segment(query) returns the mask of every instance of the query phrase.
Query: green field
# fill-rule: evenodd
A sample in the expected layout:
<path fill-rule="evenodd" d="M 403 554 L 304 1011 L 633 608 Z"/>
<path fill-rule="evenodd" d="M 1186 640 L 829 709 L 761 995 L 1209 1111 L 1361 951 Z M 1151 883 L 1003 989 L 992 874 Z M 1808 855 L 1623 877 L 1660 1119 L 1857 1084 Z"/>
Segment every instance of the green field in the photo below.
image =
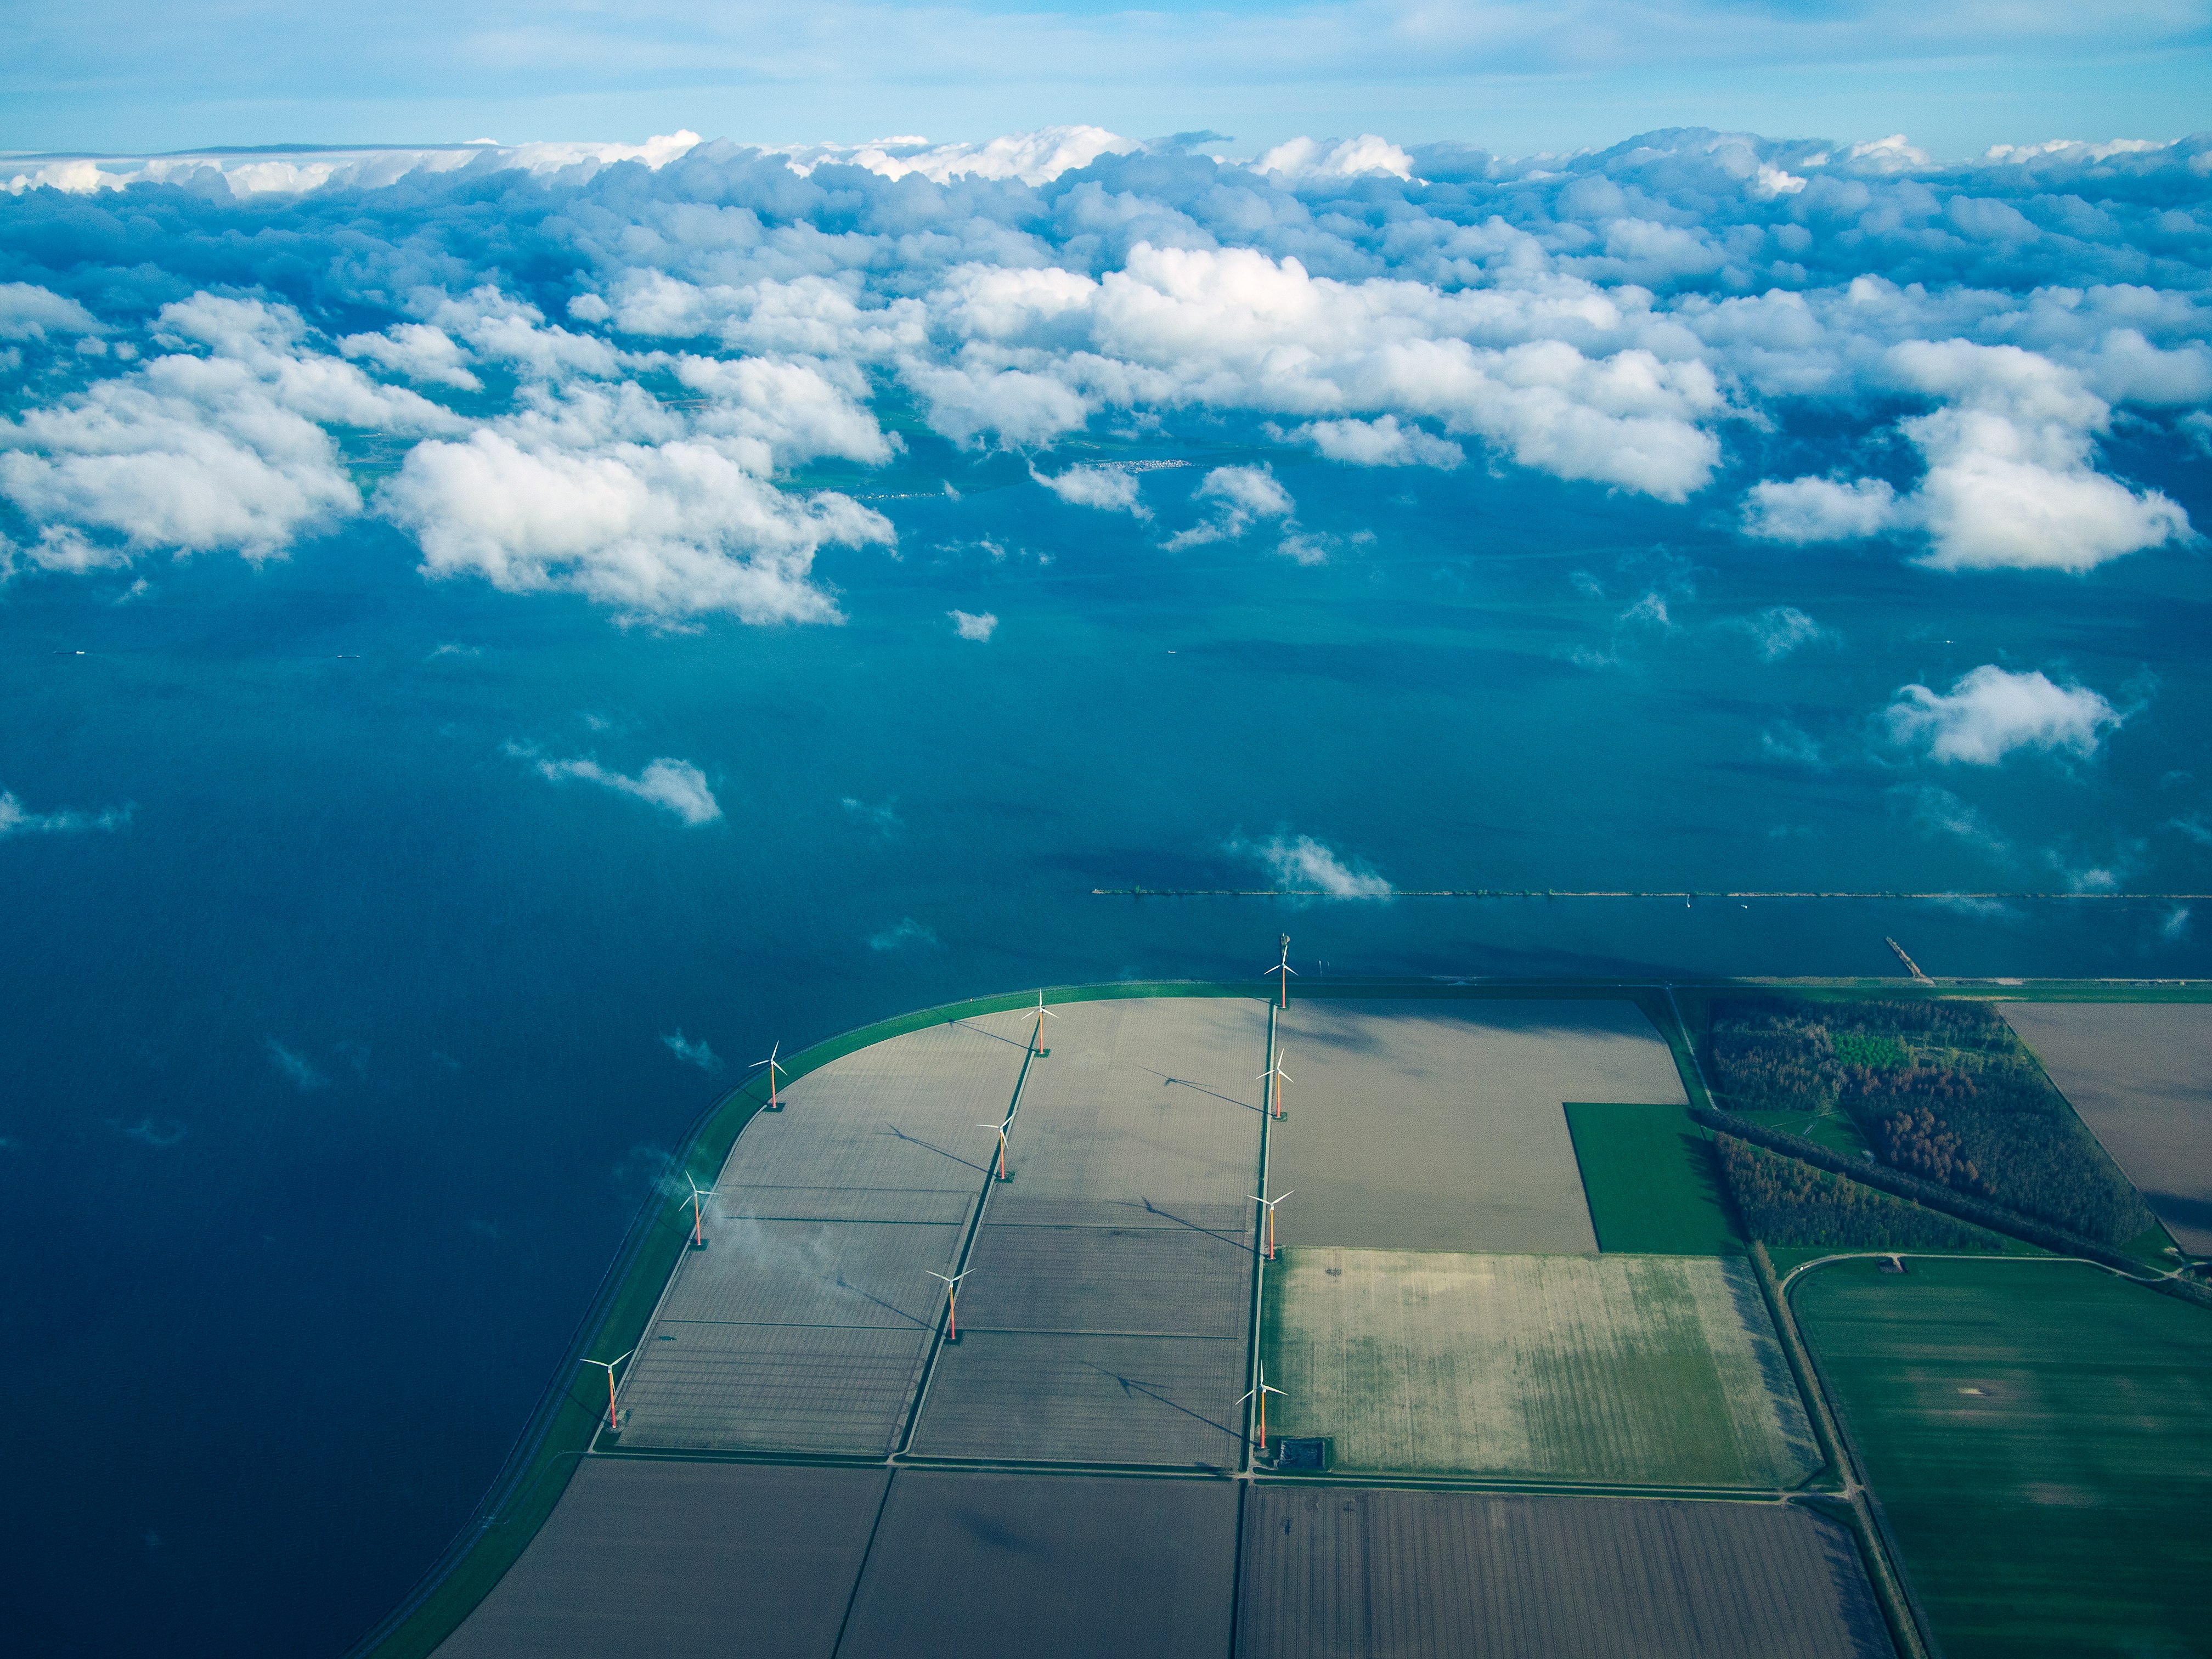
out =
<path fill-rule="evenodd" d="M 1267 1276 L 1263 1336 L 1269 1381 L 1287 1395 L 1271 1407 L 1271 1431 L 1333 1437 L 1339 1468 L 1624 1484 L 1777 1488 L 1798 1485 L 1822 1462 L 1751 1267 L 1741 1257 L 1478 1255 L 1316 1248 L 1285 1251 Z"/>
<path fill-rule="evenodd" d="M 1741 1254 L 1743 1250 L 1709 1139 L 1678 1105 L 1568 1102 L 1565 1109 L 1589 1208 L 1601 1251 L 1680 1255 Z"/>
<path fill-rule="evenodd" d="M 1913 1259 L 1905 1277 L 1880 1273 L 1870 1261 L 1814 1268 L 1792 1288 L 1792 1303 L 1901 1548 L 1905 1566 L 1948 1659 L 2212 1654 L 2212 1625 L 2201 1576 L 2212 1540 L 2212 1314 L 2073 1262 Z"/>

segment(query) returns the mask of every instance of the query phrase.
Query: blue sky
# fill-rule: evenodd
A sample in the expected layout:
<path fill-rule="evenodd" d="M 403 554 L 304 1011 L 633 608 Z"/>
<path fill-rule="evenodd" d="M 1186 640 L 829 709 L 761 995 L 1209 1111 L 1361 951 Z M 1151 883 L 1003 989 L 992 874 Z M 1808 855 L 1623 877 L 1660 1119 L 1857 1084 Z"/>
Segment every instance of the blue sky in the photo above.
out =
<path fill-rule="evenodd" d="M 1381 132 L 1403 143 L 1456 137 L 1510 155 L 1603 144 L 1638 131 L 1685 125 L 1855 140 L 1902 131 L 1940 157 L 2045 138 L 2174 137 L 2212 125 L 2212 8 L 2203 0 L 2118 0 L 2094 8 L 2050 0 L 1871 0 L 1820 5 L 1710 0 L 1628 5 L 1613 0 L 1416 0 L 1140 9 L 1104 5 L 787 5 L 398 3 L 307 13 L 262 0 L 180 9 L 125 0 L 15 11 L 0 78 L 0 148 L 167 150 L 215 143 L 637 137 L 683 128 L 743 141 L 860 140 L 897 133 L 965 140 L 1054 124 L 1090 123 L 1140 137 L 1210 127 L 1254 149 L 1301 133 Z"/>

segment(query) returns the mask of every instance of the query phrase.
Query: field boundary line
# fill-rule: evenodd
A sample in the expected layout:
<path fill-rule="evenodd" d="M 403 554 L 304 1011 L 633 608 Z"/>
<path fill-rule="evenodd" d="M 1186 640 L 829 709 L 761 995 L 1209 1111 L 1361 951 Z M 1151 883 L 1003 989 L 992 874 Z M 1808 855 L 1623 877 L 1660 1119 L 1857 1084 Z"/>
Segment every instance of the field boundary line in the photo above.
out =
<path fill-rule="evenodd" d="M 1268 1006 L 1265 1060 L 1267 1071 L 1261 1075 L 1267 1084 L 1261 1097 L 1261 1129 L 1258 1158 L 1258 1184 L 1250 1247 L 1253 1269 L 1248 1328 L 1248 1388 L 1252 1391 L 1245 1404 L 1238 1466 L 1240 1474 L 1249 1475 L 1253 1469 L 1253 1434 L 1261 1373 L 1263 1342 L 1265 1259 L 1261 1242 L 1267 1214 L 1264 1200 L 1268 1190 L 1273 1112 L 1271 1105 L 1273 1069 L 1277 1064 L 1278 1010 L 1272 1000 Z M 1243 1504 L 1239 1504 L 1240 1571 Z"/>
<path fill-rule="evenodd" d="M 908 1457 L 946 1340 L 951 1302 L 939 1310 L 900 1435 L 887 1460 L 895 1464 Z M 955 1280 L 963 1274 L 981 1228 L 995 1180 L 990 1165 L 987 1164 L 960 1249 L 953 1263 Z M 1010 1127 L 1016 1117 L 1031 1065 L 1039 1056 L 1042 1032 L 1028 1044 L 1006 1111 L 1006 1121 Z"/>
<path fill-rule="evenodd" d="M 1827 1401 L 1811 1366 L 1811 1361 L 1784 1294 L 1784 1282 L 1778 1278 L 1763 1241 L 1753 1239 L 1749 1247 L 1754 1270 L 1804 1404 L 1824 1461 L 1824 1472 L 1832 1471 L 1845 1492 L 1853 1485 L 1854 1471 L 1844 1452 Z M 1817 1474 L 1795 1490 L 1802 1490 L 1821 1477 Z"/>
<path fill-rule="evenodd" d="M 831 1648 L 831 1659 L 841 1651 L 878 1535 L 891 1492 L 898 1478 L 897 1471 L 891 1468 L 887 1473 L 883 1492 L 857 1566 L 836 1637 Z"/>
<path fill-rule="evenodd" d="M 1875 1589 L 1905 1659 L 1942 1659 L 1942 1650 L 1933 1634 L 1933 1626 L 1905 1567 L 1903 1556 L 1876 1493 L 1863 1478 L 1864 1462 L 1839 1408 L 1833 1416 L 1839 1444 L 1850 1458 L 1847 1507 L 1854 1517 Z M 1818 1384 L 1825 1396 L 1832 1388 L 1816 1348 L 1808 1341 L 1805 1347 Z M 1785 1301 L 1798 1274 L 1795 1271 L 1783 1288 Z M 1794 1322 L 1794 1305 L 1788 1310 Z"/>

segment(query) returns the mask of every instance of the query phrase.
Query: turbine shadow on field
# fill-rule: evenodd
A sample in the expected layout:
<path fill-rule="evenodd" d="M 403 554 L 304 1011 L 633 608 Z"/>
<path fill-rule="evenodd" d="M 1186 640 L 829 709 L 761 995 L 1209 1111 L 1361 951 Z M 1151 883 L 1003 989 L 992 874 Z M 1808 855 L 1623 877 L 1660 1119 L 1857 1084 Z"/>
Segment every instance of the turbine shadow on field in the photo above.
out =
<path fill-rule="evenodd" d="M 1139 1394 L 1226 1434 L 1241 1438 L 1242 1431 L 1219 1423 L 1170 1398 L 1147 1384 L 1112 1370 L 1092 1361 L 1085 1360 L 1081 1363 L 1114 1380 L 1127 1395 Z"/>
<path fill-rule="evenodd" d="M 1163 1078 L 1164 1086 L 1182 1086 L 1227 1103 L 1238 1105 L 1249 1110 L 1261 1111 L 1266 1109 L 1221 1093 L 1192 1080 L 1174 1077 L 1145 1066 L 1132 1065 L 1129 1069 Z"/>
<path fill-rule="evenodd" d="M 886 1123 L 885 1127 L 899 1139 L 945 1157 L 981 1174 L 985 1173 L 987 1166 L 961 1157 L 957 1154 L 903 1132 L 894 1124 Z"/>
<path fill-rule="evenodd" d="M 1256 1249 L 1256 1244 L 1239 1236 L 1232 1235 L 1201 1225 L 1160 1207 L 1147 1198 L 1141 1198 L 1139 1201 L 1146 1213 L 1161 1218 L 1243 1251 L 1249 1253 Z"/>
<path fill-rule="evenodd" d="M 836 1288 L 854 1294 L 921 1329 L 933 1328 L 934 1320 L 924 1320 L 850 1282 L 841 1273 L 836 1275 L 835 1281 Z"/>
<path fill-rule="evenodd" d="M 956 1019 L 947 1022 L 949 1025 L 970 1031 L 1012 1046 L 1026 1048 L 1030 1045 L 1028 1039 L 1015 1039 L 988 1030 L 964 1019 Z"/>

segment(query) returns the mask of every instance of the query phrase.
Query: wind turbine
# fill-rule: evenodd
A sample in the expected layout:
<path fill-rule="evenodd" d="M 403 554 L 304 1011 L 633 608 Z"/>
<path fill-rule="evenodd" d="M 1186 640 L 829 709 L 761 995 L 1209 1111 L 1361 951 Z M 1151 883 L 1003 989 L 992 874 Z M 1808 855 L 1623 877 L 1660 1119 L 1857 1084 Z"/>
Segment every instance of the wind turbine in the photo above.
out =
<path fill-rule="evenodd" d="M 1044 1006 L 1044 992 L 1040 988 L 1036 1007 L 1025 1012 L 1036 1022 L 1031 1041 L 1031 1050 L 1041 1056 L 1045 1051 L 1042 1046 L 1042 1018 L 1060 1017 Z"/>
<path fill-rule="evenodd" d="M 929 1275 L 939 1279 L 948 1285 L 948 1342 L 958 1342 L 957 1323 L 957 1302 L 958 1284 L 974 1270 L 969 1269 L 950 1276 L 930 1270 L 925 1270 Z"/>
<path fill-rule="evenodd" d="M 1279 1048 L 1269 1071 L 1260 1075 L 1259 1080 L 1272 1080 L 1270 1115 L 1279 1121 L 1287 1117 L 1281 1105 L 1281 1083 L 1294 1081 L 1283 1068 L 1283 1060 L 1287 1050 Z"/>
<path fill-rule="evenodd" d="M 1287 978 L 1296 975 L 1297 970 L 1289 967 L 1287 956 L 1290 937 L 1285 934 L 1280 936 L 1281 959 L 1278 965 L 1267 970 L 1267 975 L 1279 974 L 1283 976 L 1280 981 L 1280 1007 L 1287 1009 Z"/>
<path fill-rule="evenodd" d="M 772 1048 L 771 1055 L 765 1060 L 753 1063 L 748 1069 L 756 1069 L 764 1066 L 768 1068 L 771 1081 L 771 1097 L 764 1109 L 773 1112 L 781 1111 L 777 1091 L 779 1073 L 788 1069 L 781 1067 L 777 1057 L 780 1053 L 780 1039 Z"/>
<path fill-rule="evenodd" d="M 1005 1121 L 995 1124 L 986 1122 L 975 1126 L 996 1130 L 998 1139 L 996 1180 L 1002 1182 L 1011 1179 L 1011 1173 L 1007 1167 L 1008 1132 L 1012 1120 L 1011 1115 Z"/>
<path fill-rule="evenodd" d="M 615 1370 L 635 1352 L 634 1348 L 612 1362 L 603 1362 L 588 1358 L 580 1360 L 579 1364 L 597 1366 L 605 1370 L 607 1374 L 609 1397 L 607 1424 L 609 1430 L 619 1433 L 619 1426 L 616 1402 Z"/>
<path fill-rule="evenodd" d="M 1239 1398 L 1239 1403 L 1257 1399 L 1258 1437 L 1258 1451 L 1262 1457 L 1266 1455 L 1267 1444 L 1266 1418 L 1266 1398 L 1269 1394 L 1286 1398 L 1284 1391 L 1265 1382 L 1263 1372 L 1255 1388 Z"/>
<path fill-rule="evenodd" d="M 701 1188 L 687 1171 L 686 1180 L 690 1188 L 690 1202 L 694 1211 L 694 1228 L 692 1248 L 704 1248 L 702 1220 L 702 1200 L 704 1197 L 714 1195 L 715 1191 L 713 1188 Z"/>
<path fill-rule="evenodd" d="M 1271 1200 L 1259 1195 L 1251 1195 L 1254 1201 L 1263 1206 L 1267 1213 L 1267 1241 L 1265 1259 L 1271 1261 L 1275 1258 L 1276 1253 L 1274 1213 L 1276 1206 L 1293 1194 L 1295 1189 L 1291 1189 Z"/>

